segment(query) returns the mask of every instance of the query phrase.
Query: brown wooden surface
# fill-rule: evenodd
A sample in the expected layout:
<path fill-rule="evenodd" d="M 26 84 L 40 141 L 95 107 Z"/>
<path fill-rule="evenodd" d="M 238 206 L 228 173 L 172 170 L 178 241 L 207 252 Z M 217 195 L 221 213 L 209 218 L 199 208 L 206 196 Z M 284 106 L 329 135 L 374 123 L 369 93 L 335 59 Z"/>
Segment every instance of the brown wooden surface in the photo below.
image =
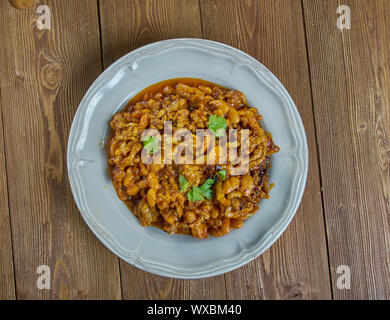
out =
<path fill-rule="evenodd" d="M 353 287 L 349 290 L 339 290 L 333 286 L 333 294 L 336 299 L 354 298 L 389 299 L 390 294 L 390 80 L 389 58 L 390 54 L 390 0 L 344 1 L 352 9 L 352 30 L 341 32 L 334 27 L 334 22 L 326 18 L 334 13 L 339 1 L 304 0 L 304 10 L 306 21 L 314 105 L 323 187 L 324 208 L 327 225 L 329 255 L 333 281 L 335 280 L 337 265 L 350 265 Z"/>
<path fill-rule="evenodd" d="M 389 67 L 390 29 L 387 23 L 390 12 L 390 2 L 386 0 L 346 0 L 342 3 L 351 6 L 352 29 L 341 32 L 336 27 L 338 0 L 231 0 L 89 0 L 41 1 L 52 9 L 52 25 L 50 30 L 39 31 L 35 26 L 37 4 L 25 11 L 17 11 L 5 1 L 0 2 L 0 17 L 5 27 L 0 29 L 0 112 L 0 299 L 150 299 L 364 299 L 390 299 L 390 71 Z M 100 73 L 122 55 L 145 44 L 160 40 L 179 37 L 206 38 L 230 44 L 248 53 L 263 63 L 282 81 L 296 103 L 304 123 L 308 140 L 310 164 L 305 194 L 296 216 L 282 237 L 264 254 L 247 265 L 225 275 L 201 280 L 182 280 L 165 278 L 146 273 L 117 258 L 96 239 L 81 218 L 72 198 L 66 173 L 66 147 L 71 122 L 82 96 Z M 52 273 L 52 290 L 38 290 L 35 283 L 37 278 L 36 268 L 44 264 L 50 266 Z M 351 266 L 351 290 L 337 289 L 337 267 L 341 265 Z"/>
<path fill-rule="evenodd" d="M 66 299 L 73 298 L 121 298 L 118 259 L 99 242 L 83 221 L 74 203 L 67 179 L 66 160 L 67 140 L 73 116 L 84 93 L 102 70 L 101 62 L 97 4 L 95 0 L 85 1 L 47 1 L 52 11 L 52 30 L 41 31 L 34 27 L 35 9 L 20 11 L 13 9 L 6 0 L 0 2 L 0 18 L 6 28 L 1 28 L 2 53 L 0 58 L 1 78 L 1 92 L 7 175 L 16 289 L 16 299 L 50 298 Z M 36 271 L 39 265 L 47 265 L 52 269 L 52 290 L 38 290 L 36 286 L 37 275 Z"/>
<path fill-rule="evenodd" d="M 3 124 L 2 117 L 0 117 L 0 299 L 15 299 L 15 288 L 13 264 L 13 259 L 11 233 L 9 215 L 8 192 L 6 174 L 3 129 Z M 2 51 L 0 51 L 0 55 L 4 55 Z M 0 104 L 1 102 L 1 91 L 0 93 Z"/>

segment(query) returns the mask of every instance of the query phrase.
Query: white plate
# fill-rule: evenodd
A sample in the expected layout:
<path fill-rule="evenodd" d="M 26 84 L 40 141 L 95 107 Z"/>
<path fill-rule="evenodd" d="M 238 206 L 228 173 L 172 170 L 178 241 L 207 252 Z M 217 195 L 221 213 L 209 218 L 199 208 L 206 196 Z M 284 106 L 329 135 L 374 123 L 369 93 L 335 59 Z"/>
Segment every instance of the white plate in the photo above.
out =
<path fill-rule="evenodd" d="M 213 276 L 233 270 L 256 258 L 275 242 L 291 221 L 299 205 L 305 187 L 308 165 L 307 142 L 303 125 L 294 103 L 286 90 L 274 75 L 254 58 L 232 47 L 220 43 L 198 39 L 173 39 L 154 43 L 137 49 L 118 60 L 100 75 L 90 88 L 81 102 L 73 121 L 68 144 L 68 174 L 74 198 L 84 219 L 92 231 L 108 248 L 125 261 L 143 270 L 165 276 L 179 278 L 199 278 Z M 104 148 L 109 121 L 114 113 L 123 108 L 131 97 L 148 86 L 163 80 L 181 77 L 199 78 L 242 91 L 246 96 L 250 105 L 258 108 L 263 117 L 263 126 L 272 133 L 275 143 L 282 149 L 272 159 L 272 168 L 269 181 L 275 183 L 270 200 L 263 200 L 257 213 L 244 223 L 243 227 L 223 237 L 200 240 L 184 235 L 170 235 L 154 227 L 143 227 L 115 193 L 108 170 L 106 152 Z"/>

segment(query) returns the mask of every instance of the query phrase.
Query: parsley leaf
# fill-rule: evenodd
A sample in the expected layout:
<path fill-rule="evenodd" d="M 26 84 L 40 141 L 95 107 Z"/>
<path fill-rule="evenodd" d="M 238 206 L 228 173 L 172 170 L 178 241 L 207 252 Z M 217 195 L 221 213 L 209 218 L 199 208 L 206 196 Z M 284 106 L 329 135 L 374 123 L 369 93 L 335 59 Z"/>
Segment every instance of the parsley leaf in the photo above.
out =
<path fill-rule="evenodd" d="M 141 138 L 141 140 L 143 143 L 144 147 L 149 154 L 152 155 L 159 150 L 158 149 L 159 140 L 157 137 L 149 136 L 145 136 Z"/>
<path fill-rule="evenodd" d="M 207 179 L 204 183 L 204 184 L 199 187 L 200 191 L 204 197 L 208 198 L 206 199 L 211 199 L 213 195 L 213 190 L 212 192 L 211 188 L 215 181 L 214 179 Z"/>
<path fill-rule="evenodd" d="M 188 200 L 192 202 L 201 201 L 205 200 L 205 199 L 202 194 L 199 187 L 193 187 L 187 194 L 187 196 Z"/>
<path fill-rule="evenodd" d="M 189 182 L 188 181 L 185 177 L 184 175 L 180 174 L 179 178 L 180 188 L 180 192 L 186 192 L 189 186 Z"/>
<path fill-rule="evenodd" d="M 201 186 L 197 187 L 192 187 L 192 189 L 187 193 L 187 197 L 189 201 L 194 202 L 199 201 L 203 201 L 206 199 L 204 198 L 211 199 L 213 196 L 213 192 L 211 188 L 215 181 L 214 179 L 207 179 Z"/>
<path fill-rule="evenodd" d="M 200 186 L 196 187 L 196 186 L 192 187 L 190 191 L 187 193 L 187 197 L 189 201 L 194 202 L 199 201 L 203 201 L 206 199 L 204 198 L 210 199 L 212 198 L 214 194 L 212 189 L 211 189 L 216 180 L 217 175 L 222 179 L 220 180 L 225 181 L 226 177 L 226 170 L 219 170 L 213 177 L 208 179 Z M 180 174 L 179 179 L 181 190 L 179 191 L 184 192 L 188 187 L 188 182 L 186 178 L 182 175 L 181 176 Z"/>
<path fill-rule="evenodd" d="M 208 128 L 213 132 L 216 137 L 220 137 L 225 135 L 225 130 L 227 126 L 227 122 L 225 118 L 214 114 L 209 117 Z"/>
<path fill-rule="evenodd" d="M 226 170 L 219 170 L 221 171 L 217 172 L 217 175 L 222 179 L 220 180 L 225 181 L 226 177 Z"/>

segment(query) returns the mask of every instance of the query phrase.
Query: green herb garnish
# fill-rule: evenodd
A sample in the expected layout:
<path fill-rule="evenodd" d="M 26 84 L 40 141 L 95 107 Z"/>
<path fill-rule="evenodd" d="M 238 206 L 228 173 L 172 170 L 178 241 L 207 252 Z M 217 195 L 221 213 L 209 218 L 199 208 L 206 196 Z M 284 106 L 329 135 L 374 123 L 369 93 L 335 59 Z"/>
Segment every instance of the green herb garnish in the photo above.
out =
<path fill-rule="evenodd" d="M 149 154 L 152 155 L 159 150 L 158 149 L 159 140 L 157 137 L 149 136 L 145 136 L 141 138 L 141 140 L 143 143 L 144 147 Z"/>
<path fill-rule="evenodd" d="M 210 199 L 213 197 L 213 193 L 212 189 L 211 189 L 216 180 L 217 175 L 222 179 L 220 180 L 225 181 L 226 177 L 226 170 L 219 170 L 213 177 L 208 179 L 200 186 L 196 187 L 196 186 L 192 187 L 190 191 L 187 193 L 187 197 L 189 201 L 194 202 L 199 201 L 203 201 L 206 199 L 204 198 Z M 186 178 L 182 175 L 179 176 L 180 187 L 180 191 L 183 192 L 188 188 L 189 184 Z"/>
<path fill-rule="evenodd" d="M 211 199 L 213 196 L 213 192 L 211 188 L 215 181 L 214 179 L 207 179 L 201 186 L 197 187 L 192 187 L 192 189 L 187 193 L 187 197 L 189 201 L 194 202 L 199 201 L 203 201 L 206 199 L 204 198 Z"/>
<path fill-rule="evenodd" d="M 225 181 L 226 177 L 226 170 L 221 170 L 215 174 L 217 175 L 222 179 L 220 180 Z"/>
<path fill-rule="evenodd" d="M 208 128 L 213 132 L 216 137 L 220 137 L 225 135 L 225 130 L 227 126 L 227 122 L 225 118 L 214 114 L 209 117 Z"/>
<path fill-rule="evenodd" d="M 180 174 L 179 178 L 180 188 L 180 192 L 186 192 L 189 186 L 189 182 L 188 181 L 185 177 L 184 175 Z"/>
<path fill-rule="evenodd" d="M 199 188 L 203 196 L 208 199 L 211 199 L 213 195 L 213 190 L 212 192 L 211 188 L 215 181 L 214 179 L 207 179 Z"/>
<path fill-rule="evenodd" d="M 199 187 L 194 187 L 187 193 L 187 197 L 189 201 L 193 202 L 200 201 L 204 201 L 205 199 L 200 190 Z"/>

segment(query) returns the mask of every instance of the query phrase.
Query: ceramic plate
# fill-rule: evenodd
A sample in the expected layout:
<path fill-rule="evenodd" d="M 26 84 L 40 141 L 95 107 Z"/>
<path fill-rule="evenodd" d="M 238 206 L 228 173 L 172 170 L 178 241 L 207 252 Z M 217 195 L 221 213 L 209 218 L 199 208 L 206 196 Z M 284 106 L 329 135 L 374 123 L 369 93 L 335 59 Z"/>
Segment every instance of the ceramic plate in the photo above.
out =
<path fill-rule="evenodd" d="M 131 52 L 114 63 L 100 75 L 90 88 L 81 102 L 74 119 L 69 137 L 67 158 L 69 179 L 75 201 L 86 223 L 103 244 L 125 261 L 143 270 L 160 275 L 177 278 L 199 278 L 213 276 L 233 270 L 256 258 L 274 243 L 290 223 L 300 203 L 305 186 L 308 166 L 307 142 L 303 125 L 297 109 L 287 91 L 273 74 L 255 59 L 237 49 L 220 43 L 198 39 L 172 39 L 147 45 Z M 201 240 L 185 235 L 170 235 L 155 227 L 142 227 L 137 219 L 117 196 L 109 174 L 105 147 L 109 122 L 113 114 L 124 107 L 131 98 L 144 88 L 163 80 L 182 77 L 199 78 L 242 91 L 246 96 L 250 106 L 257 107 L 263 118 L 263 127 L 272 133 L 275 144 L 280 145 L 280 152 L 272 156 L 272 168 L 269 181 L 275 183 L 270 200 L 263 200 L 257 213 L 243 224 L 241 229 L 234 230 L 222 238 L 212 237 Z"/>

